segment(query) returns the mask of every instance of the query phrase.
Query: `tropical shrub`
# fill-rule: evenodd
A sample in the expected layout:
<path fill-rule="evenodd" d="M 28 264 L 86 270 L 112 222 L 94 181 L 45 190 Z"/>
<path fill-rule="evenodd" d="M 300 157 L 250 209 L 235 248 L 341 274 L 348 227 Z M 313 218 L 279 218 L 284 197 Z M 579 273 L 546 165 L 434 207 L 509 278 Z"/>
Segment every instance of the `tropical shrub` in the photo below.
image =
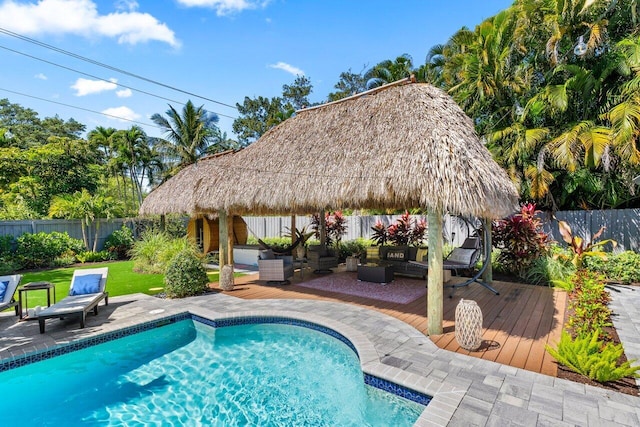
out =
<path fill-rule="evenodd" d="M 599 330 L 604 334 L 602 327 L 611 326 L 610 316 L 612 311 L 606 306 L 610 300 L 610 295 L 605 289 L 604 277 L 601 275 L 582 270 L 575 274 L 572 280 L 574 286 L 569 295 L 569 302 L 568 307 L 570 312 L 570 316 L 567 322 L 567 327 L 577 336 L 591 333 L 594 330 Z"/>
<path fill-rule="evenodd" d="M 572 255 L 570 259 L 576 270 L 582 268 L 585 257 L 598 257 L 604 260 L 607 260 L 607 254 L 602 250 L 602 246 L 611 243 L 614 248 L 618 244 L 615 240 L 609 239 L 597 241 L 604 231 L 606 227 L 602 226 L 597 233 L 595 233 L 589 241 L 586 240 L 579 236 L 573 235 L 572 231 L 568 223 L 564 221 L 559 221 L 559 231 L 572 253 Z"/>
<path fill-rule="evenodd" d="M 618 282 L 623 284 L 640 283 L 640 254 L 630 251 L 625 251 L 618 254 L 612 255 L 608 255 L 606 260 L 598 257 L 589 257 L 584 259 L 584 267 L 590 271 L 597 272 L 603 274 L 608 280 Z"/>
<path fill-rule="evenodd" d="M 542 231 L 542 221 L 536 217 L 537 212 L 533 203 L 523 204 L 519 213 L 493 223 L 492 232 L 493 245 L 501 250 L 497 260 L 506 271 L 524 278 L 526 271 L 531 265 L 535 259 L 547 254 L 549 243 L 548 234 Z"/>
<path fill-rule="evenodd" d="M 375 226 L 372 228 L 373 232 L 372 239 L 376 245 L 384 245 L 388 242 L 394 245 L 400 245 L 419 246 L 423 244 L 425 239 L 425 235 L 427 231 L 427 224 L 424 219 L 412 218 L 406 210 L 394 223 L 385 228 L 384 224 L 380 221 L 376 222 Z"/>
<path fill-rule="evenodd" d="M 77 260 L 82 263 L 93 262 L 102 262 L 106 261 L 115 260 L 115 254 L 106 250 L 97 252 L 89 251 L 85 251 L 80 253 L 76 255 Z"/>
<path fill-rule="evenodd" d="M 185 249 L 189 249 L 196 254 L 197 250 L 195 244 L 184 237 L 180 238 L 172 238 L 167 233 L 150 230 L 145 232 L 140 240 L 135 241 L 130 253 L 134 264 L 133 270 L 139 273 L 156 274 L 164 274 L 169 263 L 175 255 Z"/>
<path fill-rule="evenodd" d="M 208 288 L 208 276 L 200 258 L 195 253 L 192 249 L 188 248 L 177 253 L 169 263 L 165 275 L 165 291 L 168 297 L 175 298 L 180 298 L 202 294 Z"/>
<path fill-rule="evenodd" d="M 366 253 L 366 248 L 370 246 L 370 241 L 366 239 L 358 238 L 359 239 L 341 242 L 338 247 L 338 255 L 341 260 L 345 259 L 349 256 L 354 256 L 359 257 Z"/>
<path fill-rule="evenodd" d="M 601 383 L 618 380 L 627 377 L 640 377 L 638 373 L 640 366 L 631 366 L 632 360 L 619 364 L 619 360 L 623 353 L 623 346 L 605 342 L 599 340 L 600 332 L 597 328 L 591 333 L 580 335 L 574 339 L 567 331 L 562 332 L 560 341 L 555 349 L 549 346 L 546 347 L 547 351 L 560 363 L 573 371 L 581 374 Z"/>
<path fill-rule="evenodd" d="M 325 215 L 326 242 L 327 246 L 333 246 L 338 247 L 343 235 L 346 234 L 347 230 L 346 218 L 341 211 L 336 211 L 332 213 L 326 212 Z M 318 214 L 314 214 L 311 219 L 311 226 L 315 233 L 316 238 L 320 238 L 320 218 Z"/>
<path fill-rule="evenodd" d="M 112 259 L 116 259 L 120 260 L 128 258 L 129 252 L 133 246 L 134 240 L 133 234 L 130 228 L 123 224 L 120 230 L 117 230 L 107 237 L 104 244 L 104 249 L 105 249 L 113 254 Z"/>
<path fill-rule="evenodd" d="M 81 240 L 72 238 L 66 233 L 55 232 L 49 233 L 40 232 L 35 234 L 23 234 L 17 238 L 16 257 L 17 261 L 25 268 L 37 268 L 53 266 L 56 258 L 63 256 L 72 256 L 85 250 L 84 244 Z"/>
<path fill-rule="evenodd" d="M 527 283 L 538 285 L 546 285 L 550 286 L 559 281 L 567 281 L 569 278 L 575 271 L 572 265 L 562 260 L 549 255 L 543 255 L 533 260 L 528 269 L 524 273 L 522 277 Z"/>

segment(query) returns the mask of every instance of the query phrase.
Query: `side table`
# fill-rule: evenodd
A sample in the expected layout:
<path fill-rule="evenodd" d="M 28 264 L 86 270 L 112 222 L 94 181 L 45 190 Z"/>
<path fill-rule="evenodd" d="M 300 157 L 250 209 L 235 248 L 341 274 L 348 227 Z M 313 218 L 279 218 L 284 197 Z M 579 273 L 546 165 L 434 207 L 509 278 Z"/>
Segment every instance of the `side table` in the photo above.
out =
<path fill-rule="evenodd" d="M 294 271 L 296 268 L 300 268 L 301 280 L 304 279 L 304 271 L 308 266 L 308 262 L 306 258 L 295 258 L 293 261 Z"/>
<path fill-rule="evenodd" d="M 29 282 L 18 289 L 18 306 L 19 320 L 34 320 L 38 318 L 36 317 L 29 318 L 28 313 L 28 292 L 39 290 L 46 290 L 47 294 L 47 307 L 51 306 L 51 295 L 53 292 L 53 302 L 56 303 L 55 288 L 55 284 L 44 281 L 38 282 Z M 25 309 L 23 313 L 23 297 L 24 299 L 24 307 Z"/>

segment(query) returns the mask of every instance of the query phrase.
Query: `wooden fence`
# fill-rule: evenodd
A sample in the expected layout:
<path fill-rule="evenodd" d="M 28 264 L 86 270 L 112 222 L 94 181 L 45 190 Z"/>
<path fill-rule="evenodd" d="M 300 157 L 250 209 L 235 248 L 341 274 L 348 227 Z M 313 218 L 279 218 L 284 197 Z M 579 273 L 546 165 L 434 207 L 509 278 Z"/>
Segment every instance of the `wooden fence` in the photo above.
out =
<path fill-rule="evenodd" d="M 619 243 L 615 251 L 630 250 L 640 252 L 640 209 L 626 209 L 624 210 L 587 211 L 560 211 L 555 213 L 555 219 L 569 222 L 574 233 L 590 241 L 592 236 L 603 226 L 607 227 L 600 239 L 614 239 Z M 17 237 L 24 233 L 53 232 L 51 231 L 66 232 L 72 237 L 82 239 L 80 220 L 25 220 L 21 221 L 0 221 L 0 235 L 10 235 Z M 243 217 L 249 230 L 249 234 L 259 238 L 284 236 L 291 225 L 291 216 L 271 216 L 267 217 Z M 394 222 L 400 215 L 378 215 L 374 216 L 347 216 L 347 232 L 342 240 L 352 240 L 358 238 L 371 238 L 372 228 L 378 220 L 388 225 Z M 473 227 L 456 217 L 445 216 L 443 227 L 443 237 L 445 242 L 458 246 L 473 231 Z M 98 240 L 98 250 L 102 249 L 105 239 L 114 231 L 121 228 L 122 224 L 132 227 L 134 222 L 130 219 L 115 219 L 111 220 L 102 220 Z M 546 214 L 542 214 L 543 226 L 553 239 L 562 243 L 556 220 L 552 219 Z M 310 216 L 296 216 L 296 228 L 301 228 L 310 223 Z M 426 220 L 426 216 L 413 216 Z"/>

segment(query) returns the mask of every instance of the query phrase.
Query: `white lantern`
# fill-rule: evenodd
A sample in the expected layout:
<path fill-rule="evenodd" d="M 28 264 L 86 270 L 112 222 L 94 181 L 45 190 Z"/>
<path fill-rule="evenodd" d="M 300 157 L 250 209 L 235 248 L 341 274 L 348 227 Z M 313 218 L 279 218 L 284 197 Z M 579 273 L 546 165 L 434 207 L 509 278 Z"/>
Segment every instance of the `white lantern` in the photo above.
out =
<path fill-rule="evenodd" d="M 482 327 L 483 319 L 481 309 L 475 301 L 461 299 L 455 310 L 455 336 L 456 340 L 461 347 L 467 350 L 474 351 L 480 347 L 482 340 Z"/>

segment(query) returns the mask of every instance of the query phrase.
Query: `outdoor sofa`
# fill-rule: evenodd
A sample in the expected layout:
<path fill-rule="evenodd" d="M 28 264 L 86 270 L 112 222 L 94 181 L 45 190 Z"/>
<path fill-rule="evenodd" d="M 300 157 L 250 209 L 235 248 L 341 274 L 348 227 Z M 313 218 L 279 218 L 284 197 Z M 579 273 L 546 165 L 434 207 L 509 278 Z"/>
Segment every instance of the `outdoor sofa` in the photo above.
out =
<path fill-rule="evenodd" d="M 93 311 L 96 316 L 98 313 L 98 304 L 101 300 L 105 299 L 105 305 L 108 305 L 108 294 L 105 290 L 108 272 L 107 266 L 102 268 L 75 270 L 70 285 L 69 295 L 60 301 L 40 311 L 37 316 L 39 323 L 40 333 L 45 333 L 45 319 L 56 318 L 78 317 L 80 320 L 80 327 L 84 329 L 86 316 L 89 311 Z"/>
<path fill-rule="evenodd" d="M 410 246 L 381 246 L 368 248 L 365 263 L 374 263 L 380 265 L 392 266 L 394 274 L 397 274 L 425 278 L 427 273 L 427 267 L 425 263 L 424 265 L 411 263 L 410 261 L 426 261 L 426 249 Z"/>

